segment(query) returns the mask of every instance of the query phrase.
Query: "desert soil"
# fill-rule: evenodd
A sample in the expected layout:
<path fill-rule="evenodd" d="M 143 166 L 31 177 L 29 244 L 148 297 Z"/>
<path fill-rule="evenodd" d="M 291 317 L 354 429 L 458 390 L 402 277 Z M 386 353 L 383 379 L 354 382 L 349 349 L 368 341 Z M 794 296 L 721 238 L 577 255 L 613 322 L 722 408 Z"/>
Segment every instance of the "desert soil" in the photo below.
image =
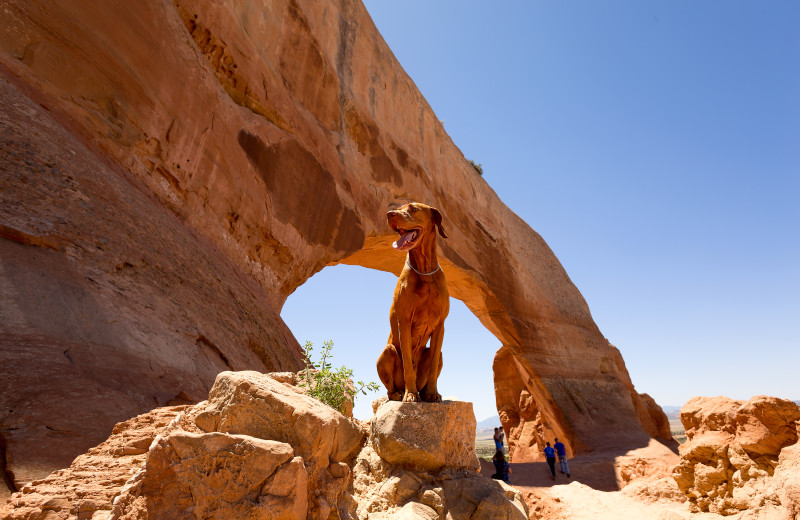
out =
<path fill-rule="evenodd" d="M 619 490 L 612 464 L 602 453 L 575 457 L 569 461 L 571 479 L 557 471 L 556 481 L 552 481 L 546 462 L 512 464 L 511 484 L 522 492 L 530 509 L 529 519 L 565 520 L 722 520 L 723 516 L 707 513 L 691 514 L 685 502 L 678 497 L 668 498 L 653 496 L 654 491 L 674 487 L 668 476 L 657 479 L 644 477 Z M 490 461 L 481 458 L 481 473 L 489 478 L 495 469 Z M 642 492 L 642 486 L 646 482 L 648 489 Z"/>

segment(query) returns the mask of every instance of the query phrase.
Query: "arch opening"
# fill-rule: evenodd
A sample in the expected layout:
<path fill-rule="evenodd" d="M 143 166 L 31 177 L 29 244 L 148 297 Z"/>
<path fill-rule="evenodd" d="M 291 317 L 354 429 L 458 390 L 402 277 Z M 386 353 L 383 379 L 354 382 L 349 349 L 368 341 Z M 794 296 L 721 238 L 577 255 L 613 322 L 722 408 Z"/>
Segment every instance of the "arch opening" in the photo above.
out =
<path fill-rule="evenodd" d="M 375 369 L 376 361 L 387 340 L 389 333 L 389 311 L 397 278 L 394 273 L 353 265 L 333 265 L 325 268 L 309 279 L 289 296 L 281 311 L 281 317 L 301 344 L 310 341 L 314 344 L 314 352 L 318 353 L 324 341 L 334 340 L 332 365 L 337 368 L 344 365 L 353 370 L 355 380 L 376 382 L 382 387 L 379 392 L 361 396 L 355 402 L 354 417 L 367 420 L 372 414 L 371 402 L 386 393 Z M 476 419 L 480 421 L 497 416 L 493 366 L 495 355 L 502 344 L 460 300 L 451 296 L 450 313 L 445 323 L 445 335 L 442 349 L 444 366 L 439 381 L 439 389 L 445 399 L 456 399 L 473 403 Z"/>

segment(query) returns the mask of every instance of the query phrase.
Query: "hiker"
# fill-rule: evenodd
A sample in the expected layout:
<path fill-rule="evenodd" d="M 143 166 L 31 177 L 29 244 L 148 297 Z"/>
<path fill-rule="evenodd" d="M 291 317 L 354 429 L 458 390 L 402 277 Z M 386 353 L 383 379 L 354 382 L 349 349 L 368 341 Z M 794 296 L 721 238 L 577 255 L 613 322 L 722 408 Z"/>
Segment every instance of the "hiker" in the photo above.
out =
<path fill-rule="evenodd" d="M 504 453 L 502 449 L 498 449 L 492 460 L 496 470 L 496 472 L 490 477 L 494 479 L 502 480 L 508 484 L 510 484 L 509 475 L 511 473 L 510 464 L 506 461 Z"/>
<path fill-rule="evenodd" d="M 495 428 L 494 439 L 496 450 L 504 451 L 504 443 L 503 445 L 504 435 L 503 428 L 501 425 L 499 428 Z"/>
<path fill-rule="evenodd" d="M 550 442 L 547 442 L 545 447 L 543 451 L 545 455 L 548 466 L 551 473 L 552 480 L 555 480 L 556 476 L 555 469 L 555 465 L 556 457 L 555 450 L 551 447 Z"/>
<path fill-rule="evenodd" d="M 563 475 L 565 472 L 567 477 L 570 478 L 570 474 L 569 469 L 567 462 L 566 450 L 564 444 L 560 442 L 558 438 L 555 438 L 555 442 L 554 447 L 557 454 L 560 467 L 560 471 Z"/>

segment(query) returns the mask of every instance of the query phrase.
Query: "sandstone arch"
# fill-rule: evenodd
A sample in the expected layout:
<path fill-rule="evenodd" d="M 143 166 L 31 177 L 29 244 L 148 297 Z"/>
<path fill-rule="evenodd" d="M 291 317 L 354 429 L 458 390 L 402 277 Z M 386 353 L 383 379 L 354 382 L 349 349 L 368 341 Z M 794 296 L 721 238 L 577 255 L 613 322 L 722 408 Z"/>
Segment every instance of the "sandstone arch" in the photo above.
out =
<path fill-rule="evenodd" d="M 498 412 L 509 435 L 510 451 L 516 461 L 534 460 L 541 449 L 536 445 L 555 437 L 568 440 L 570 449 L 573 453 L 597 448 L 602 445 L 622 447 L 631 442 L 635 445 L 645 441 L 634 439 L 645 431 L 650 435 L 667 439 L 670 434 L 664 428 L 665 422 L 657 423 L 658 408 L 649 397 L 635 393 L 619 352 L 601 336 L 595 326 L 578 334 L 583 341 L 597 341 L 597 353 L 591 354 L 565 343 L 555 341 L 548 345 L 536 345 L 543 317 L 536 316 L 533 300 L 521 308 L 535 311 L 520 317 L 511 318 L 520 312 L 519 308 L 510 309 L 492 290 L 490 286 L 501 287 L 513 284 L 501 275 L 489 280 L 476 268 L 451 261 L 452 256 L 463 262 L 450 244 L 456 240 L 440 241 L 443 256 L 439 258 L 447 277 L 451 296 L 463 301 L 484 326 L 501 341 L 502 346 L 496 355 L 493 367 Z M 368 237 L 364 249 L 342 259 L 338 263 L 361 266 L 400 274 L 404 259 L 390 247 L 394 234 L 386 233 Z M 583 360 L 584 373 L 570 381 L 575 367 L 569 365 L 573 356 L 595 355 L 595 359 Z M 524 268 L 505 270 L 515 278 L 516 283 L 525 283 L 518 275 Z M 554 258 L 550 266 L 561 270 L 549 276 L 566 276 Z M 487 252 L 488 262 L 503 262 Z M 548 370 L 539 369 L 540 363 L 554 366 Z M 586 367 L 598 371 L 587 378 Z M 522 335 L 514 323 L 524 323 Z M 565 350 L 546 351 L 560 348 Z"/>
<path fill-rule="evenodd" d="M 541 237 L 508 209 L 468 164 L 414 84 L 394 58 L 359 1 L 266 0 L 206 2 L 199 0 L 61 3 L 10 0 L 0 25 L 3 125 L 2 258 L 2 294 L 2 374 L 10 389 L 0 396 L 8 466 L 17 482 L 47 472 L 105 437 L 114 422 L 167 402 L 202 398 L 218 370 L 229 369 L 281 370 L 299 368 L 299 348 L 276 312 L 291 292 L 322 267 L 339 262 L 356 262 L 395 271 L 397 261 L 384 258 L 386 206 L 413 198 L 442 209 L 452 238 L 441 248 L 452 290 L 506 346 L 496 365 L 506 366 L 516 388 L 498 384 L 498 404 L 522 417 L 519 399 L 525 387 L 544 425 L 569 435 L 576 450 L 591 449 L 626 433 L 626 443 L 669 433 L 654 402 L 636 393 L 618 351 L 600 334 L 581 295 Z M 36 455 L 40 445 L 52 445 L 53 453 Z"/>

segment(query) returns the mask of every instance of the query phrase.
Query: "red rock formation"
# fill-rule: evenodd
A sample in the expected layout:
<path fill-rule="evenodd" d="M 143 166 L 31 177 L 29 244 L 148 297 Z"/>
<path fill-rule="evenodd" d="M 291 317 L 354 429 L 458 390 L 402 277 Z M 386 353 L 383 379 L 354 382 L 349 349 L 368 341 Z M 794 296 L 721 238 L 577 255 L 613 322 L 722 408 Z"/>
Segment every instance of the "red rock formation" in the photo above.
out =
<path fill-rule="evenodd" d="M 164 208 L 73 137 L 4 80 L 0 82 L 3 175 L 0 202 L 2 209 L 0 263 L 0 370 L 4 382 L 0 390 L 0 445 L 4 443 L 8 481 L 20 485 L 67 465 L 78 454 L 107 437 L 115 423 L 155 407 L 201 401 L 219 371 L 233 368 L 300 369 L 299 351 L 266 294 Z"/>
<path fill-rule="evenodd" d="M 404 258 L 392 250 L 384 216 L 389 205 L 414 199 L 433 204 L 443 212 L 451 238 L 440 246 L 451 295 L 462 300 L 505 347 L 496 390 L 507 410 L 542 418 L 537 428 L 562 434 L 573 450 L 589 449 L 611 441 L 643 446 L 654 431 L 649 406 L 634 390 L 620 356 L 598 330 L 581 295 L 540 236 L 508 209 L 463 157 L 409 77 L 404 73 L 358 0 L 166 1 L 57 2 L 10 0 L 4 3 L 0 34 L 2 161 L 0 272 L 2 324 L 0 373 L 6 382 L 0 398 L 7 468 L 18 484 L 66 464 L 71 457 L 103 439 L 115 421 L 169 402 L 197 400 L 222 369 L 293 370 L 299 368 L 299 348 L 277 314 L 287 296 L 323 266 L 346 262 L 399 273 Z"/>
<path fill-rule="evenodd" d="M 207 400 L 197 405 L 157 409 L 116 426 L 110 439 L 75 459 L 70 467 L 23 486 L 0 511 L 0 517 L 15 520 L 87 518 L 108 520 L 265 518 L 291 520 L 418 518 L 464 520 L 523 520 L 528 516 L 520 492 L 500 482 L 482 477 L 468 466 L 478 465 L 474 451 L 475 420 L 469 403 L 389 403 L 380 408 L 369 427 L 346 417 L 288 384 L 258 372 L 221 372 Z M 415 445 L 411 453 L 399 454 L 377 439 L 389 437 L 405 446 Z M 438 428 L 443 417 L 448 421 L 449 429 Z"/>
<path fill-rule="evenodd" d="M 0 507 L 0 518 L 35 520 L 55 518 L 59 519 L 91 517 L 94 512 L 100 510 L 111 510 L 113 499 L 119 494 L 123 487 L 144 465 L 151 442 L 182 412 L 189 408 L 188 405 L 156 409 L 116 425 L 108 439 L 79 456 L 66 468 L 26 484 L 14 500 Z"/>
<path fill-rule="evenodd" d="M 673 474 L 678 486 L 686 496 L 693 511 L 711 512 L 727 515 L 748 511 L 746 518 L 795 518 L 800 511 L 800 450 L 797 443 L 800 430 L 800 406 L 791 401 L 765 396 L 757 396 L 746 402 L 722 397 L 713 398 L 695 397 L 681 408 L 681 420 L 687 433 L 687 442 L 680 446 L 681 462 L 675 468 Z"/>
<path fill-rule="evenodd" d="M 446 401 L 426 404 L 386 401 L 380 404 L 370 422 L 371 426 L 370 438 L 372 446 L 378 455 L 388 463 L 398 466 L 412 468 L 421 471 L 436 472 L 445 467 L 474 470 L 480 467 L 475 452 L 475 418 L 471 403 L 458 401 Z"/>

